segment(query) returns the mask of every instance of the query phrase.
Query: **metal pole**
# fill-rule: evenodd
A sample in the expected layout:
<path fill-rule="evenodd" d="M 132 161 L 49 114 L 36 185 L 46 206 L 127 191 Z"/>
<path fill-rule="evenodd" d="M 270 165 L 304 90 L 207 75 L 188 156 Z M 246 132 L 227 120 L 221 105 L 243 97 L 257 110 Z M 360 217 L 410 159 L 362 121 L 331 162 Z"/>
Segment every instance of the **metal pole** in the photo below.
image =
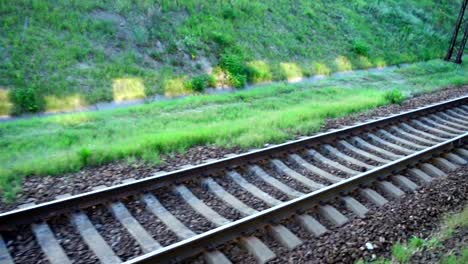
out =
<path fill-rule="evenodd" d="M 462 21 L 465 11 L 466 7 L 468 3 L 468 0 L 464 0 L 461 7 L 454 30 L 452 36 L 450 43 L 450 45 L 446 55 L 445 60 L 448 61 L 451 59 L 453 51 L 456 41 L 458 34 Z"/>
<path fill-rule="evenodd" d="M 465 47 L 468 37 L 468 23 L 466 23 L 465 28 L 464 35 L 458 51 L 457 57 L 455 61 L 455 63 L 460 64 L 462 63 L 462 58 Z"/>

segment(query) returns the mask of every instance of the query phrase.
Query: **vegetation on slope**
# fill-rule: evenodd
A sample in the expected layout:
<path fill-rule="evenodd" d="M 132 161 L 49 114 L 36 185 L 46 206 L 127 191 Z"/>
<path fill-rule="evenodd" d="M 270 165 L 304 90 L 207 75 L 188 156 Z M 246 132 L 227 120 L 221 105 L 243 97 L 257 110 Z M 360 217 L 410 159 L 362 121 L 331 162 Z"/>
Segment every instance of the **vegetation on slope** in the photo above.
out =
<path fill-rule="evenodd" d="M 262 146 L 266 143 L 275 143 L 290 139 L 299 134 L 304 135 L 316 132 L 327 118 L 333 118 L 368 109 L 385 104 L 402 102 L 404 95 L 426 92 L 450 85 L 459 85 L 468 83 L 468 75 L 467 64 L 460 66 L 439 61 L 432 61 L 390 71 L 371 73 L 356 73 L 339 77 L 331 77 L 314 83 L 278 84 L 226 94 L 201 95 L 108 111 L 88 112 L 19 120 L 0 123 L 0 193 L 11 199 L 19 187 L 24 176 L 33 175 L 55 175 L 76 170 L 89 165 L 97 165 L 116 160 L 130 160 L 141 159 L 152 162 L 158 162 L 159 155 L 182 151 L 196 145 L 213 144 L 226 147 L 235 146 L 246 148 Z"/>
<path fill-rule="evenodd" d="M 0 0 L 0 115 L 5 114 L 69 109 L 104 101 L 140 98 L 156 94 L 177 95 L 198 92 L 209 86 L 227 85 L 241 87 L 248 83 L 291 79 L 312 75 L 436 58 L 443 55 L 459 5 L 459 0 L 440 1 L 420 0 L 359 0 L 345 1 L 323 0 L 228 1 L 210 0 L 145 0 L 141 1 L 121 0 L 115 1 L 93 0 Z"/>

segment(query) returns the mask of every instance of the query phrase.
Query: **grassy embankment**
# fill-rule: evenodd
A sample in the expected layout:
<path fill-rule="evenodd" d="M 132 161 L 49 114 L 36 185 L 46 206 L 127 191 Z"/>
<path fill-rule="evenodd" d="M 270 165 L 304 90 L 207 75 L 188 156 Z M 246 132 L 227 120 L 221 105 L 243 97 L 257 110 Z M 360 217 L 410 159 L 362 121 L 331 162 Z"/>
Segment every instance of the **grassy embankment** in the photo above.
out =
<path fill-rule="evenodd" d="M 433 61 L 382 73 L 363 73 L 340 77 L 332 77 L 315 83 L 279 84 L 227 94 L 201 95 L 108 111 L 68 114 L 0 123 L 0 189 L 5 197 L 12 198 L 19 187 L 23 178 L 28 175 L 54 175 L 77 170 L 85 166 L 101 164 L 115 160 L 131 160 L 140 159 L 158 163 L 159 155 L 183 150 L 195 145 L 212 144 L 225 147 L 237 145 L 245 148 L 261 146 L 266 143 L 280 142 L 293 137 L 298 134 L 309 134 L 318 130 L 326 118 L 332 118 L 390 103 L 393 99 L 388 97 L 388 92 L 397 89 L 405 94 L 426 92 L 450 85 L 468 84 L 468 73 L 466 64 L 459 66 L 438 61 Z"/>
<path fill-rule="evenodd" d="M 156 94 L 176 95 L 200 92 L 207 86 L 222 85 L 242 86 L 247 82 L 254 83 L 275 80 L 283 80 L 333 72 L 441 58 L 444 54 L 459 7 L 459 1 L 402 0 L 338 1 L 323 0 L 261 1 L 147 0 L 143 1 L 55 0 L 48 1 L 30 0 L 0 1 L 0 115 L 30 112 L 64 110 L 106 101 L 140 98 Z"/>

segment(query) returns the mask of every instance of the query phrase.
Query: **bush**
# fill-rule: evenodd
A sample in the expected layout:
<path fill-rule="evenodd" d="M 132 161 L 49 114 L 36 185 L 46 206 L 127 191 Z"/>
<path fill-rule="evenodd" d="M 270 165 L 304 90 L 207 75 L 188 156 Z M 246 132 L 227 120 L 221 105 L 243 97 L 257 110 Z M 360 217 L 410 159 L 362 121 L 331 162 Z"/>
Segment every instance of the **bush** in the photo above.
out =
<path fill-rule="evenodd" d="M 14 106 L 13 109 L 13 114 L 30 113 L 37 112 L 43 110 L 44 106 L 44 101 L 38 94 L 35 89 L 31 88 L 17 88 L 12 90 L 10 94 L 10 99 Z"/>
<path fill-rule="evenodd" d="M 228 73 L 229 84 L 237 88 L 241 88 L 245 86 L 247 82 L 247 80 L 251 79 L 252 75 L 252 71 L 250 67 L 245 63 L 243 56 L 233 53 L 223 53 L 220 59 L 220 67 Z"/>
<path fill-rule="evenodd" d="M 392 104 L 401 104 L 405 99 L 406 98 L 400 90 L 395 89 L 386 93 L 384 97 L 386 101 Z"/>
<path fill-rule="evenodd" d="M 232 7 L 227 7 L 222 11 L 222 15 L 224 19 L 230 19 L 232 20 L 236 18 L 237 17 L 237 13 L 235 11 Z"/>
<path fill-rule="evenodd" d="M 355 54 L 364 56 L 368 56 L 369 52 L 369 48 L 365 42 L 361 41 L 353 41 L 352 46 L 352 50 Z"/>
<path fill-rule="evenodd" d="M 335 65 L 337 70 L 341 72 L 345 72 L 353 70 L 352 69 L 352 64 L 348 58 L 343 56 L 340 56 L 335 59 Z"/>
<path fill-rule="evenodd" d="M 234 42 L 234 40 L 232 36 L 231 35 L 214 31 L 216 32 L 212 32 L 210 38 L 211 38 L 213 42 L 217 43 L 221 48 L 225 48 L 232 45 Z"/>
<path fill-rule="evenodd" d="M 203 75 L 196 76 L 194 77 L 186 83 L 187 88 L 197 92 L 201 92 L 205 90 L 205 88 L 210 87 L 214 87 L 215 85 L 215 80 L 211 75 L 205 74 L 201 74 Z"/>
<path fill-rule="evenodd" d="M 252 61 L 247 64 L 250 69 L 251 75 L 249 79 L 249 82 L 255 83 L 259 83 L 269 81 L 271 81 L 273 77 L 272 78 L 272 73 L 270 67 L 267 63 L 267 62 L 260 60 L 256 60 L 258 61 Z"/>
<path fill-rule="evenodd" d="M 327 76 L 331 74 L 331 70 L 326 64 L 322 63 L 315 63 L 313 66 L 313 72 L 318 75 L 325 75 Z"/>
<path fill-rule="evenodd" d="M 302 78 L 303 74 L 302 73 L 302 69 L 295 63 L 288 63 L 282 62 L 284 63 L 280 63 L 280 67 L 283 72 L 283 75 L 287 77 L 285 78 L 288 80 L 292 80 L 296 78 Z"/>
<path fill-rule="evenodd" d="M 164 95 L 171 97 L 172 96 L 177 96 L 186 95 L 192 93 L 192 90 L 188 87 L 186 79 L 181 77 L 177 77 L 175 78 L 168 78 L 164 80 L 163 88 L 164 90 Z"/>

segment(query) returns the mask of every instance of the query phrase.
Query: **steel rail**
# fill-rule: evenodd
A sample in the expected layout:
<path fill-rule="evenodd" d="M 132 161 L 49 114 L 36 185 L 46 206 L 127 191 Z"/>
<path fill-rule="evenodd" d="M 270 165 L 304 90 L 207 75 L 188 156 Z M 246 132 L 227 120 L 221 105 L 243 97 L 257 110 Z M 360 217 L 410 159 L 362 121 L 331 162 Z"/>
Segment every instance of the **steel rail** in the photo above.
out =
<path fill-rule="evenodd" d="M 233 168 L 268 158 L 279 156 L 306 148 L 310 148 L 331 143 L 339 139 L 345 139 L 358 134 L 364 131 L 373 131 L 396 123 L 426 115 L 468 103 L 468 96 L 464 96 L 459 98 L 413 110 L 376 120 L 315 135 L 262 149 L 249 152 L 207 163 L 165 173 L 161 175 L 157 175 L 142 179 L 80 194 L 6 212 L 0 214 L 0 231 L 12 229 L 17 225 L 33 223 L 35 221 L 43 220 L 53 216 L 80 209 L 108 202 L 116 199 L 146 192 L 165 186 L 193 180 L 193 175 L 204 176 L 211 176 L 216 173 L 224 170 Z"/>
<path fill-rule="evenodd" d="M 457 147 L 462 146 L 468 142 L 468 133 L 467 133 L 399 159 L 385 165 L 363 173 L 292 200 L 283 203 L 268 209 L 217 228 L 171 245 L 125 262 L 130 264 L 157 263 L 173 263 L 198 254 L 208 249 L 213 249 L 222 244 L 230 241 L 234 241 L 241 236 L 255 231 L 262 227 L 272 224 L 279 223 L 281 220 L 303 212 L 310 209 L 353 191 L 358 188 L 371 185 L 375 181 L 382 180 L 407 168 L 426 161 L 452 150 Z"/>

